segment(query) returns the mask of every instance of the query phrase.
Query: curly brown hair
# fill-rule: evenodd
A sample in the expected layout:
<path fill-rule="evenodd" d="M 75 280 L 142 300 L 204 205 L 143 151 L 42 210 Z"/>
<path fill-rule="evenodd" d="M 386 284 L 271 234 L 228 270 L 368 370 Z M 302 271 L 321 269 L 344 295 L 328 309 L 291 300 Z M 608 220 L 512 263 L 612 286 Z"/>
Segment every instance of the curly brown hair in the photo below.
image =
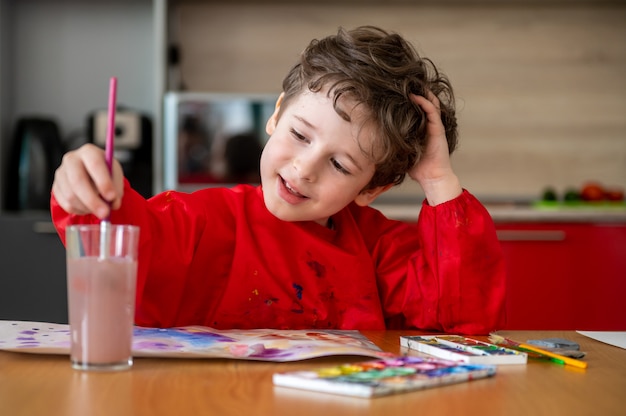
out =
<path fill-rule="evenodd" d="M 343 118 L 350 121 L 349 115 L 338 105 L 340 97 L 347 97 L 357 105 L 363 104 L 368 111 L 369 121 L 373 122 L 377 139 L 376 148 L 367 152 L 377 166 L 374 175 L 366 189 L 392 184 L 397 185 L 402 183 L 409 169 L 419 161 L 425 149 L 427 119 L 422 109 L 409 98 L 411 94 L 426 96 L 429 91 L 436 95 L 440 102 L 441 115 L 448 143 L 449 153 L 453 152 L 457 144 L 457 127 L 453 90 L 447 77 L 439 71 L 431 60 L 420 56 L 411 44 L 397 34 L 372 26 L 361 26 L 349 31 L 340 27 L 337 34 L 320 39 L 314 39 L 302 53 L 299 62 L 294 65 L 283 80 L 283 108 L 306 88 L 313 92 L 318 92 L 325 88 L 333 99 L 335 111 Z"/>

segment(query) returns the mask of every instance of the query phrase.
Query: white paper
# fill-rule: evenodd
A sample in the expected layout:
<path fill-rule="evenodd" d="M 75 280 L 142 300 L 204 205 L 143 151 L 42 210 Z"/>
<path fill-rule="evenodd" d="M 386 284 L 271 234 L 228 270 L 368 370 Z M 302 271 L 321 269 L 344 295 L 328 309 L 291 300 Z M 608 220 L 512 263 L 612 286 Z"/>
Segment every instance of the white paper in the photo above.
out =
<path fill-rule="evenodd" d="M 607 344 L 626 349 L 626 331 L 576 331 L 577 333 Z"/>

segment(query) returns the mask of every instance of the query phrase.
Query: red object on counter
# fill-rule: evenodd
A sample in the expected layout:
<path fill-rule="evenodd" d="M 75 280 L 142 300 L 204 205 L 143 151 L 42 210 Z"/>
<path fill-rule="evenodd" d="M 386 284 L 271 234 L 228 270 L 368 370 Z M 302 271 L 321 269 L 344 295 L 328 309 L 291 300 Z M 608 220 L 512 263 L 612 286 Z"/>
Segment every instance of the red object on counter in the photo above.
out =
<path fill-rule="evenodd" d="M 616 202 L 625 200 L 624 199 L 624 189 L 613 188 L 611 189 L 607 189 L 605 193 L 605 198 L 610 201 L 616 201 Z"/>
<path fill-rule="evenodd" d="M 581 199 L 585 201 L 601 201 L 605 199 L 605 190 L 599 183 L 591 182 L 584 185 L 581 190 L 580 195 Z"/>

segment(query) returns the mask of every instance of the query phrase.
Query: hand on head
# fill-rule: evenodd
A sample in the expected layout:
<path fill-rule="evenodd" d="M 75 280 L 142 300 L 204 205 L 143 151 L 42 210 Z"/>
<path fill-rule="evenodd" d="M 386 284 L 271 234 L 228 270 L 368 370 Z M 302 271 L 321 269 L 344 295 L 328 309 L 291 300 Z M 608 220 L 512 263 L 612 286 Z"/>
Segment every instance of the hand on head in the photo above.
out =
<path fill-rule="evenodd" d="M 104 150 L 92 144 L 85 144 L 76 150 L 65 153 L 61 164 L 56 171 L 52 191 L 59 205 L 68 213 L 80 215 L 92 214 L 102 219 L 108 216 L 111 209 L 119 209 L 123 194 L 123 172 L 121 166 L 117 160 L 113 159 L 113 179 L 109 174 L 105 158 Z"/>
<path fill-rule="evenodd" d="M 458 178 L 452 168 L 449 149 L 444 126 L 442 121 L 438 98 L 429 90 L 428 97 L 412 95 L 412 100 L 421 107 L 427 118 L 427 126 L 426 130 L 427 140 L 426 150 L 418 162 L 408 173 L 411 178 L 419 183 L 425 193 L 430 204 L 435 205 L 457 197 L 462 191 Z"/>

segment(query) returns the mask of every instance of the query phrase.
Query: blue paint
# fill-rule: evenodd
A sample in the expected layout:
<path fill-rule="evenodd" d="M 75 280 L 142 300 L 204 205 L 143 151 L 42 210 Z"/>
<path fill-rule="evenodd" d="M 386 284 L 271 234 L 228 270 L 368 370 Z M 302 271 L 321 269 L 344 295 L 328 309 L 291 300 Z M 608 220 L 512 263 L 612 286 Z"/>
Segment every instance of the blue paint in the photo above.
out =
<path fill-rule="evenodd" d="M 200 347 L 223 342 L 235 342 L 235 339 L 224 335 L 206 331 L 199 329 L 194 330 L 191 328 L 148 328 L 140 327 L 134 329 L 134 335 L 144 337 L 153 337 L 156 339 L 162 339 L 171 340 L 176 342 L 187 343 L 191 345 Z"/>
<path fill-rule="evenodd" d="M 303 299 L 302 298 L 303 287 L 301 285 L 294 283 L 293 282 L 292 286 L 296 291 L 296 295 L 299 300 Z"/>

